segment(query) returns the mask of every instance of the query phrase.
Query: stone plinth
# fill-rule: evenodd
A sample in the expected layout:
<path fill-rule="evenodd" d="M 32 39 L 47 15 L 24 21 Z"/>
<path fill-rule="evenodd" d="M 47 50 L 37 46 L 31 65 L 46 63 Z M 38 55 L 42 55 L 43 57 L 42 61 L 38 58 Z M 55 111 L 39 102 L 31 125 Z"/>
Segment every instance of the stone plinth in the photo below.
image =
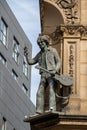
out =
<path fill-rule="evenodd" d="M 31 129 L 32 130 L 50 130 L 48 129 L 53 130 L 87 130 L 87 116 L 85 115 L 67 115 L 63 113 L 53 112 L 48 112 L 44 113 L 40 115 L 35 115 L 31 117 L 26 118 L 25 117 L 24 122 L 30 123 Z"/>

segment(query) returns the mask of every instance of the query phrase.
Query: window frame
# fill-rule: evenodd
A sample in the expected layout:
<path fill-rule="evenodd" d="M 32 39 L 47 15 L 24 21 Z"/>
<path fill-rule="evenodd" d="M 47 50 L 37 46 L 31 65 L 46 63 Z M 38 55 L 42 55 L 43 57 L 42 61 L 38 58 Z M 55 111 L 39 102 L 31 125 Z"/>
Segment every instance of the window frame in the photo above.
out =
<path fill-rule="evenodd" d="M 26 59 L 25 55 L 23 55 L 23 73 L 28 79 L 29 77 L 29 65 Z"/>
<path fill-rule="evenodd" d="M 0 61 L 4 64 L 2 65 L 7 65 L 7 61 L 5 57 L 3 56 L 1 52 L 0 53 Z"/>
<path fill-rule="evenodd" d="M 4 19 L 2 18 L 1 17 L 0 26 L 0 41 L 1 41 L 3 45 L 7 47 L 7 38 L 8 26 Z"/>
<path fill-rule="evenodd" d="M 14 69 L 12 69 L 12 75 L 15 81 L 18 81 L 18 76 Z"/>
<path fill-rule="evenodd" d="M 25 94 L 27 95 L 28 93 L 28 89 L 24 83 L 22 85 L 22 89 Z"/>
<path fill-rule="evenodd" d="M 6 118 L 3 117 L 2 126 L 2 130 L 6 130 L 7 124 Z"/>
<path fill-rule="evenodd" d="M 15 37 L 13 39 L 13 51 L 12 56 L 14 60 L 18 65 L 19 63 L 19 43 Z"/>

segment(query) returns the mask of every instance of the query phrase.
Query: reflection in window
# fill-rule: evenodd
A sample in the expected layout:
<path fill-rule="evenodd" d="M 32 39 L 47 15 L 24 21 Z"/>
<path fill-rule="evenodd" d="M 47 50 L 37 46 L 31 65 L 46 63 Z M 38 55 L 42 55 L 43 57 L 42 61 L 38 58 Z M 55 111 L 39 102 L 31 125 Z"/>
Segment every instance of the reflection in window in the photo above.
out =
<path fill-rule="evenodd" d="M 3 19 L 1 19 L 0 30 L 0 40 L 6 47 L 7 39 L 7 25 Z"/>
<path fill-rule="evenodd" d="M 2 126 L 2 130 L 6 130 L 6 120 L 7 119 L 3 118 Z"/>
<path fill-rule="evenodd" d="M 22 86 L 22 90 L 23 90 L 26 95 L 28 91 L 28 90 L 26 86 L 25 85 L 24 83 Z"/>
<path fill-rule="evenodd" d="M 12 70 L 12 75 L 13 77 L 17 82 L 18 76 L 14 70 Z"/>
<path fill-rule="evenodd" d="M 14 60 L 18 63 L 19 59 L 19 44 L 15 38 L 14 37 L 13 44 L 13 56 Z"/>
<path fill-rule="evenodd" d="M 29 66 L 25 56 L 23 56 L 23 72 L 26 77 L 30 76 L 29 75 L 29 71 L 28 73 L 29 69 Z"/>
<path fill-rule="evenodd" d="M 6 65 L 6 60 L 2 54 L 0 52 L 0 61 L 4 64 Z"/>

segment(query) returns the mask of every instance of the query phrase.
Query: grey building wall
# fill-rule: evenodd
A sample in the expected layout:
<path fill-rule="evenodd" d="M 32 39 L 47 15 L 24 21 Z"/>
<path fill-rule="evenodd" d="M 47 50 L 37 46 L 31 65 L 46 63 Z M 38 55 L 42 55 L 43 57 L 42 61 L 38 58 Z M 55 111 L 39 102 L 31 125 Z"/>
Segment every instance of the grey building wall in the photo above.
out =
<path fill-rule="evenodd" d="M 24 116 L 27 115 L 31 115 L 35 113 L 35 107 L 31 101 L 30 100 L 30 93 L 31 87 L 30 89 L 31 83 L 31 69 L 29 66 L 29 77 L 27 78 L 23 73 L 23 57 L 24 51 L 23 49 L 26 43 L 29 49 L 30 57 L 31 57 L 32 50 L 32 46 L 29 40 L 22 29 L 14 15 L 6 2 L 6 0 L 0 0 L 0 22 L 2 17 L 6 23 L 8 27 L 8 29 L 7 46 L 4 46 L 0 40 L 0 52 L 5 58 L 7 62 L 4 66 L 0 60 L 0 130 L 2 126 L 3 116 L 6 120 L 7 124 L 6 123 L 7 129 L 5 130 L 13 130 L 14 128 L 17 130 L 29 130 L 29 124 L 24 123 L 23 120 Z M 13 41 L 14 35 L 19 43 L 19 63 L 17 64 L 12 57 L 13 45 Z M 12 76 L 12 69 L 14 69 L 18 76 L 18 81 L 15 81 L 13 77 Z M 26 95 L 22 89 L 22 85 L 23 83 L 25 84 L 28 90 L 28 95 Z"/>
<path fill-rule="evenodd" d="M 32 46 L 29 40 L 22 29 L 14 15 L 8 6 L 5 0 L 0 0 L 0 18 L 3 18 L 6 23 L 8 27 L 8 32 L 7 36 L 8 34 L 7 41 L 7 47 L 3 47 L 3 44 L 0 44 L 0 49 L 1 53 L 6 57 L 4 58 L 8 59 L 7 62 L 7 67 L 11 73 L 12 69 L 14 69 L 15 70 L 18 76 L 18 82 L 20 85 L 21 86 L 24 80 L 25 83 L 26 81 L 26 86 L 28 86 L 29 88 L 28 87 L 29 91 L 29 95 L 30 95 L 30 84 L 31 78 L 30 80 L 31 68 L 29 71 L 30 75 L 29 73 L 29 78 L 28 80 L 22 72 L 23 68 L 23 54 L 24 50 L 23 49 L 26 43 L 29 49 L 30 54 L 30 58 L 31 56 Z M 14 35 L 19 43 L 19 53 L 20 51 L 19 58 L 19 64 L 15 64 L 17 63 L 13 60 L 12 56 L 13 46 L 13 39 Z"/>

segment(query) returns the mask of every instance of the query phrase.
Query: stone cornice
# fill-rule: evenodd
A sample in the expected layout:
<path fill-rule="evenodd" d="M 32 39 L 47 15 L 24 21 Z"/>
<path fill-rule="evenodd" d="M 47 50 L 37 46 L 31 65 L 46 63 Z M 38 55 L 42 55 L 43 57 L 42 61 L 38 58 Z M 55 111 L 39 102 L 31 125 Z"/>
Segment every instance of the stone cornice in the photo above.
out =
<path fill-rule="evenodd" d="M 25 119 L 24 118 L 24 122 L 30 123 L 32 130 L 38 130 L 45 129 L 49 129 L 50 126 L 50 130 L 52 127 L 52 129 L 55 128 L 56 130 L 62 128 L 64 130 L 64 128 L 70 129 L 71 128 L 77 128 L 78 125 L 78 129 L 81 128 L 81 130 L 84 128 L 87 128 L 87 116 L 83 115 L 67 115 L 60 112 L 61 113 L 57 112 L 46 112 L 48 113 L 44 113 L 40 115 L 36 115 L 35 117 L 35 115 L 31 117 L 29 117 Z"/>
<path fill-rule="evenodd" d="M 64 33 L 67 34 L 69 37 L 69 35 L 74 36 L 72 35 L 78 36 L 78 35 L 82 38 L 87 38 L 87 26 L 79 25 L 61 25 L 61 28 L 60 26 L 62 33 L 63 31 L 63 35 Z"/>
<path fill-rule="evenodd" d="M 49 34 L 46 34 L 50 36 L 53 41 L 53 44 L 55 44 L 59 43 L 62 38 L 63 40 L 63 37 L 68 37 L 66 38 L 71 37 L 76 37 L 82 39 L 87 39 L 87 26 L 79 25 L 61 25 L 57 27 L 55 31 Z"/>
<path fill-rule="evenodd" d="M 49 35 L 53 41 L 55 45 L 56 44 L 59 43 L 62 38 L 63 40 L 63 37 L 68 37 L 66 38 L 71 37 L 76 37 L 82 39 L 87 39 L 87 26 L 79 25 L 61 25 L 57 27 L 55 31 L 49 34 Z"/>
<path fill-rule="evenodd" d="M 47 121 L 45 120 L 47 116 L 47 119 L 52 119 L 50 117 L 57 119 L 57 121 L 62 121 L 62 120 L 65 121 L 63 120 L 68 121 L 70 122 L 71 120 L 74 121 L 79 121 L 77 122 L 82 121 L 80 122 L 86 121 L 87 123 L 87 115 L 76 115 L 72 114 L 74 115 L 70 114 L 66 114 L 62 112 L 54 112 L 48 111 L 50 112 L 46 112 L 44 113 L 39 115 L 35 115 L 28 117 L 24 119 L 24 122 L 34 122 L 38 123 L 35 121 L 40 120 L 40 122 L 42 118 L 42 121 Z M 58 123 L 59 122 L 57 122 L 57 123 Z"/>

